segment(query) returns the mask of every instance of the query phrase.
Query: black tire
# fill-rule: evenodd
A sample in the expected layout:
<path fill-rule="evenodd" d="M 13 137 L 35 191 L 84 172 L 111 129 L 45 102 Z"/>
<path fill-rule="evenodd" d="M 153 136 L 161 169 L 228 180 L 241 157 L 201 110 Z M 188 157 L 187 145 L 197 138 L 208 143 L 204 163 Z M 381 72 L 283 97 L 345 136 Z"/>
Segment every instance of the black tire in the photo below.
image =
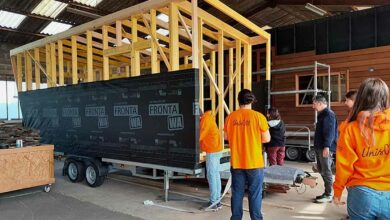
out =
<path fill-rule="evenodd" d="M 299 159 L 301 155 L 301 153 L 300 149 L 299 149 L 295 147 L 287 147 L 285 153 L 287 159 L 290 160 L 295 161 Z"/>
<path fill-rule="evenodd" d="M 313 162 L 314 162 L 316 158 L 316 154 L 315 150 L 311 148 L 310 151 L 308 148 L 305 152 L 305 157 L 308 161 Z"/>
<path fill-rule="evenodd" d="M 91 163 L 86 167 L 85 172 L 85 177 L 87 184 L 91 187 L 97 187 L 102 185 L 105 179 L 105 176 L 99 176 L 99 170 L 97 166 L 95 164 Z"/>
<path fill-rule="evenodd" d="M 83 175 L 85 174 L 84 165 L 82 162 L 74 160 L 70 160 L 68 163 L 67 169 L 68 179 L 72 182 L 74 183 L 83 181 L 85 176 Z"/>

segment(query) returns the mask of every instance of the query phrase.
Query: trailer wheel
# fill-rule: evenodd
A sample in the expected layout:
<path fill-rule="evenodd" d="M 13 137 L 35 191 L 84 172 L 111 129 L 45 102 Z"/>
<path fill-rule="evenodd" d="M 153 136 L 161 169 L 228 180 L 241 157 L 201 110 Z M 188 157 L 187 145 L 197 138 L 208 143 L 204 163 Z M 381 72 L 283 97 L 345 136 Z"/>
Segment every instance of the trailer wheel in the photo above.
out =
<path fill-rule="evenodd" d="M 68 177 L 71 182 L 73 182 L 73 183 L 82 181 L 84 178 L 84 164 L 81 162 L 73 160 L 71 160 L 68 164 L 67 171 Z"/>
<path fill-rule="evenodd" d="M 298 148 L 294 147 L 287 147 L 286 152 L 285 150 L 286 158 L 293 161 L 294 161 L 298 160 L 300 157 L 301 152 L 300 151 Z"/>
<path fill-rule="evenodd" d="M 96 165 L 92 163 L 90 163 L 87 167 L 85 171 L 85 176 L 87 184 L 91 187 L 97 187 L 103 184 L 104 180 L 105 180 L 105 176 L 99 176 L 99 171 Z"/>
<path fill-rule="evenodd" d="M 316 157 L 316 153 L 314 149 L 312 149 L 308 150 L 310 149 L 306 150 L 305 155 L 307 160 L 311 162 L 314 162 Z"/>

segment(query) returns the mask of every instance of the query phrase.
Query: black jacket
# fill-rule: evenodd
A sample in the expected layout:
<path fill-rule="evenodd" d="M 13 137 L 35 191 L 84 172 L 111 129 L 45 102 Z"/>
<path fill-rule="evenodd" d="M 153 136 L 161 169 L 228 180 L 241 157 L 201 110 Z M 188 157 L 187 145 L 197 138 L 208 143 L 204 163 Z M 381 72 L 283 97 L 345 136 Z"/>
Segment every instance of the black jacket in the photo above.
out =
<path fill-rule="evenodd" d="M 285 145 L 285 126 L 283 121 L 281 119 L 280 122 L 274 126 L 273 127 L 271 123 L 269 130 L 271 138 L 270 142 L 266 143 L 265 146 L 268 147 L 284 147 Z M 275 121 L 274 119 L 273 121 Z"/>
<path fill-rule="evenodd" d="M 325 108 L 324 110 L 318 113 L 317 117 L 317 121 L 314 140 L 314 147 L 318 149 L 322 149 L 326 147 L 327 147 L 331 150 L 329 151 L 335 152 L 336 150 L 336 146 L 338 135 L 337 127 L 338 129 L 337 120 L 334 112 L 328 108 Z"/>

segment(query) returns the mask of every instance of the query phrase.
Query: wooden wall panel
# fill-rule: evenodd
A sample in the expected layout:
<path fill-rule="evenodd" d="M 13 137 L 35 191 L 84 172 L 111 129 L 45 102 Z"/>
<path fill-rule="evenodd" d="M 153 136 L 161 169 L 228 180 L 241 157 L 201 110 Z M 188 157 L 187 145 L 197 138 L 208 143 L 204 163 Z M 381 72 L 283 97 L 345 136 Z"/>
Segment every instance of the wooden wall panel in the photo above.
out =
<path fill-rule="evenodd" d="M 358 50 L 320 55 L 316 55 L 314 51 L 278 56 L 273 56 L 272 65 L 272 69 L 275 69 L 308 65 L 312 65 L 316 61 L 331 65 L 331 72 L 349 71 L 349 90 L 357 89 L 362 81 L 369 77 L 379 77 L 390 85 L 390 45 L 381 47 Z M 274 107 L 278 108 L 285 123 L 292 124 L 314 124 L 314 111 L 311 106 L 300 107 L 296 107 L 295 95 L 279 95 L 273 97 L 271 102 Z M 304 72 L 296 72 L 285 74 L 276 74 L 272 76 L 272 91 L 295 90 L 295 74 L 304 74 Z M 341 103 L 332 107 L 338 118 L 339 122 L 345 119 L 348 110 Z M 370 73 L 369 69 L 375 70 Z"/>

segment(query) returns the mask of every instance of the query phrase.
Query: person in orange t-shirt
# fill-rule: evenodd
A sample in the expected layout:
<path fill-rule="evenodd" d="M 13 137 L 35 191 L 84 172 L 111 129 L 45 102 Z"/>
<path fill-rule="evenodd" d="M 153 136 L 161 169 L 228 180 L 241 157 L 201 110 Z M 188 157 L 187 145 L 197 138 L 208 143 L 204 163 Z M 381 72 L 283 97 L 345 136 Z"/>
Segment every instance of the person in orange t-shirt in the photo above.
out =
<path fill-rule="evenodd" d="M 262 152 L 262 143 L 270 142 L 270 135 L 267 120 L 264 115 L 251 109 L 251 104 L 256 101 L 254 94 L 249 89 L 243 89 L 238 95 L 239 109 L 233 112 L 226 118 L 224 127 L 225 137 L 229 142 L 231 157 L 232 194 L 231 201 L 231 211 L 232 213 L 231 220 L 238 220 L 242 219 L 243 213 L 243 200 L 246 181 L 248 185 L 248 196 L 250 216 L 252 220 L 258 220 L 263 219 L 261 212 L 262 192 L 262 187 L 264 175 L 264 162 Z"/>
<path fill-rule="evenodd" d="M 337 148 L 336 169 L 336 179 L 334 185 L 334 203 L 338 205 L 345 204 L 339 200 L 345 187 L 348 191 L 347 203 L 348 213 L 351 219 L 390 219 L 390 171 L 389 167 L 390 161 L 390 125 L 389 90 L 385 82 L 380 79 L 368 78 L 360 86 L 357 94 L 357 98 L 352 110 L 348 125 L 340 138 L 339 144 Z"/>
<path fill-rule="evenodd" d="M 221 196 L 221 180 L 219 170 L 220 165 L 220 161 L 222 154 L 222 143 L 221 136 L 218 129 L 215 118 L 211 110 L 204 113 L 200 109 L 200 145 L 201 151 L 206 152 L 206 169 L 210 192 L 210 200 L 206 207 L 214 211 L 216 211 L 223 207 L 219 201 Z M 216 204 L 212 206 L 212 204 Z"/>

